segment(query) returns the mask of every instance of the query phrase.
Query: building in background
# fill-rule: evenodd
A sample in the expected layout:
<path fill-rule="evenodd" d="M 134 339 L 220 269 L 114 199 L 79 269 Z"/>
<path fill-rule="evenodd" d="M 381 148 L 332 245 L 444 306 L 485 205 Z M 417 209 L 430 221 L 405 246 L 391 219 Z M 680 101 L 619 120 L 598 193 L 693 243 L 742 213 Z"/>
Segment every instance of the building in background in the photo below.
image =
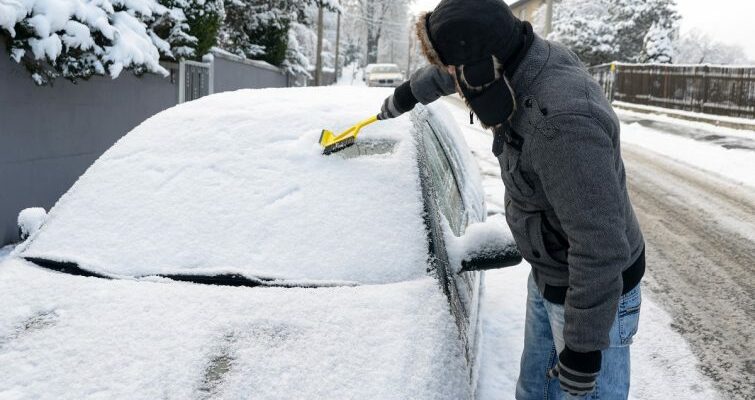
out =
<path fill-rule="evenodd" d="M 546 25 L 548 25 L 546 13 L 549 1 L 545 0 L 520 0 L 510 5 L 510 7 L 514 15 L 521 20 L 528 21 L 533 25 L 535 32 L 543 36 L 547 35 Z"/>

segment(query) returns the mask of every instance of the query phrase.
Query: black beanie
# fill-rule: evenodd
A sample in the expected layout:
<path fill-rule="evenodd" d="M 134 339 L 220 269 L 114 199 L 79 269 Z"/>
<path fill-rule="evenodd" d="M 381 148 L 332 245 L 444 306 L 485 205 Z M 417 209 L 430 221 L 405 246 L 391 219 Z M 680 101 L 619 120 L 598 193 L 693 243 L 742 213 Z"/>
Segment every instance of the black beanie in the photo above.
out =
<path fill-rule="evenodd" d="M 514 16 L 507 4 L 502 0 L 442 0 L 434 10 L 426 15 L 424 23 L 431 43 L 443 64 L 448 65 L 464 65 L 495 55 L 502 63 L 506 63 L 521 47 L 524 39 L 521 33 L 523 31 L 522 22 Z"/>

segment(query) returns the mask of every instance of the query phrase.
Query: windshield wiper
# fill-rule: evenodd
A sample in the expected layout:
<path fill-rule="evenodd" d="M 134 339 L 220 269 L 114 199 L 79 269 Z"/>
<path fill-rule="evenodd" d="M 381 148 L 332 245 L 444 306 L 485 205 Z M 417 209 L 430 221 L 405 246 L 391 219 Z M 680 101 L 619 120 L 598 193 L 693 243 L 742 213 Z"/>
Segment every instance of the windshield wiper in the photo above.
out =
<path fill-rule="evenodd" d="M 90 271 L 80 268 L 76 262 L 56 261 L 42 258 L 28 257 L 24 257 L 24 259 L 40 267 L 51 270 L 71 275 L 87 277 L 94 277 L 106 279 L 111 279 L 110 277 Z"/>
<path fill-rule="evenodd" d="M 190 274 L 157 274 L 133 277 L 138 280 L 147 278 L 163 278 L 175 281 L 207 285 L 239 287 L 270 287 L 293 288 L 315 288 L 341 286 L 351 286 L 349 285 L 336 285 L 320 284 L 316 282 L 301 282 L 281 280 L 271 278 L 249 277 L 239 274 L 231 274 L 206 275 Z M 104 275 L 81 268 L 77 263 L 68 261 L 57 261 L 43 258 L 31 257 L 24 257 L 24 259 L 40 267 L 58 272 L 76 276 L 93 277 L 111 280 L 117 278 L 110 276 Z"/>

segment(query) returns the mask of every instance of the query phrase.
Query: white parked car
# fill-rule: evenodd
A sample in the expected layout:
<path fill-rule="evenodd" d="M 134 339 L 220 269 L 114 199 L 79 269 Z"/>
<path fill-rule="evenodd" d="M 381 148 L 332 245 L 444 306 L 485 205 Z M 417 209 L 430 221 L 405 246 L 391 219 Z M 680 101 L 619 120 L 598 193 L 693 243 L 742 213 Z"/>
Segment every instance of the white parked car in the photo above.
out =
<path fill-rule="evenodd" d="M 373 87 L 396 87 L 405 81 L 403 74 L 397 65 L 393 64 L 370 64 L 365 68 L 364 79 L 368 86 Z"/>
<path fill-rule="evenodd" d="M 501 217 L 487 219 L 479 174 L 458 129 L 441 106 L 419 107 L 409 116 L 372 125 L 362 132 L 355 147 L 326 157 L 317 143 L 322 128 L 339 130 L 363 117 L 366 110 L 377 110 L 388 92 L 348 87 L 319 88 L 248 90 L 213 95 L 166 110 L 139 125 L 98 159 L 46 215 L 42 224 L 0 267 L 0 398 L 67 399 L 247 398 L 264 399 L 462 399 L 474 397 L 480 325 L 479 308 L 483 273 L 476 270 L 503 267 L 522 260 Z"/>

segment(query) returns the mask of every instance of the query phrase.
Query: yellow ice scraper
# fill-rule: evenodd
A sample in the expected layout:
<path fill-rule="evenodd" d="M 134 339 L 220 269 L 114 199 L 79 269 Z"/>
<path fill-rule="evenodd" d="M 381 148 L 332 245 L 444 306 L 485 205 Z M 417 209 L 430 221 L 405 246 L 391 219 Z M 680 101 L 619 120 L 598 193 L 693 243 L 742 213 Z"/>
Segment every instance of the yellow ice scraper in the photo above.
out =
<path fill-rule="evenodd" d="M 362 121 L 353 126 L 337 136 L 331 131 L 327 130 L 322 131 L 319 142 L 323 148 L 323 154 L 326 155 L 340 151 L 354 144 L 358 134 L 362 128 L 377 121 L 378 119 L 376 115 L 372 117 Z"/>

